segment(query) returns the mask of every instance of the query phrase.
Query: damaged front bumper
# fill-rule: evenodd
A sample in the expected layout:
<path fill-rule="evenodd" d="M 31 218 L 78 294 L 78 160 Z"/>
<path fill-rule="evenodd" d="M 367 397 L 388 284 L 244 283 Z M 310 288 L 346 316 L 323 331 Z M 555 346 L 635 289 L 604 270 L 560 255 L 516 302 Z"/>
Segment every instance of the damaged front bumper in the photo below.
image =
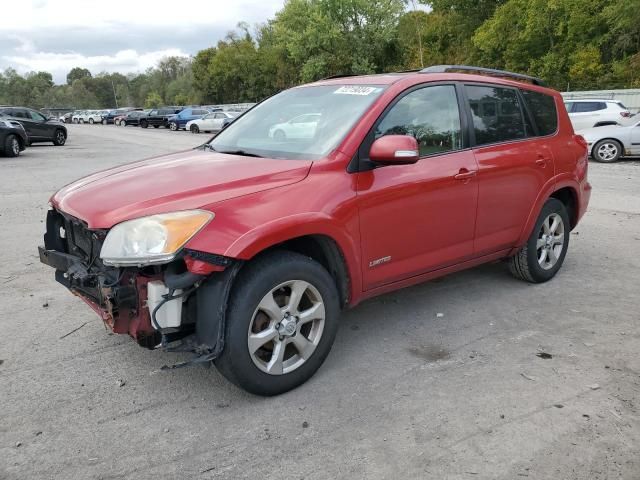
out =
<path fill-rule="evenodd" d="M 99 256 L 107 230 L 89 230 L 82 221 L 52 209 L 47 215 L 45 245 L 38 248 L 41 262 L 54 268 L 56 280 L 78 296 L 96 312 L 113 332 L 130 335 L 142 346 L 152 349 L 160 347 L 175 350 L 196 352 L 200 358 L 214 359 L 224 348 L 224 326 L 227 301 L 232 282 L 240 266 L 240 261 L 205 252 L 186 250 L 172 262 L 165 265 L 130 267 L 113 267 L 104 265 Z"/>

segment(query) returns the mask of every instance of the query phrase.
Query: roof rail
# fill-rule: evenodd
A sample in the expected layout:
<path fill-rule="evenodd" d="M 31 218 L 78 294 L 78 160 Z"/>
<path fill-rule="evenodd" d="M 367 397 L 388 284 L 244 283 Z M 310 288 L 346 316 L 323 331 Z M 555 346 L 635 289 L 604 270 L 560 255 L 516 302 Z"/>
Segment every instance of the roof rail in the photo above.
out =
<path fill-rule="evenodd" d="M 529 82 L 538 86 L 547 86 L 543 80 L 535 77 L 517 73 L 506 71 L 475 66 L 459 65 L 437 65 L 422 69 L 419 73 L 444 73 L 454 71 L 459 71 L 465 73 L 475 73 L 498 77 L 511 78 L 517 80 Z"/>

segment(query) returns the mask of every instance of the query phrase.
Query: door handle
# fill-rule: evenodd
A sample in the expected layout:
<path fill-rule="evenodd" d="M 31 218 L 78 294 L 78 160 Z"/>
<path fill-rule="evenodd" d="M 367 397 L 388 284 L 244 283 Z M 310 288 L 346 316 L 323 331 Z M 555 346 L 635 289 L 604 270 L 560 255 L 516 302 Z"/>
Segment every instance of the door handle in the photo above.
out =
<path fill-rule="evenodd" d="M 455 180 L 467 180 L 475 176 L 477 172 L 478 171 L 472 170 L 468 170 L 464 168 L 461 168 L 458 174 L 454 175 Z"/>

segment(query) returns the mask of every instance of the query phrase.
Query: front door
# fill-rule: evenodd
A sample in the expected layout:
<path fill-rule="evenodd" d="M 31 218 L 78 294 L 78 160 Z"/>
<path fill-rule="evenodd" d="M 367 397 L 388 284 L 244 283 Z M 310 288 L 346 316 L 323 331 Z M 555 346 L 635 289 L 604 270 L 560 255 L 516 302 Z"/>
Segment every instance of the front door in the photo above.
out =
<path fill-rule="evenodd" d="M 418 140 L 421 158 L 416 164 L 385 166 L 358 173 L 357 190 L 360 221 L 363 280 L 365 290 L 387 284 L 470 259 L 473 253 L 474 234 L 478 188 L 476 175 L 477 167 L 472 151 L 464 148 L 458 100 L 455 85 L 423 86 L 403 95 L 376 125 L 370 135 L 376 138 L 391 134 L 412 135 Z"/>

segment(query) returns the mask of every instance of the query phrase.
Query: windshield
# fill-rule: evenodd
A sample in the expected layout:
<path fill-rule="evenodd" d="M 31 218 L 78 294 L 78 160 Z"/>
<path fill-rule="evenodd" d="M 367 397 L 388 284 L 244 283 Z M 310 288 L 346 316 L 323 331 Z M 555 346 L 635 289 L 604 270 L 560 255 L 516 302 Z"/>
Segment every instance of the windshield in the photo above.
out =
<path fill-rule="evenodd" d="M 294 88 L 280 93 L 266 100 L 240 117 L 214 138 L 209 144 L 215 151 L 229 152 L 274 158 L 312 160 L 324 157 L 335 148 L 365 111 L 384 90 L 384 86 L 370 85 L 334 85 L 330 86 L 313 86 Z"/>

